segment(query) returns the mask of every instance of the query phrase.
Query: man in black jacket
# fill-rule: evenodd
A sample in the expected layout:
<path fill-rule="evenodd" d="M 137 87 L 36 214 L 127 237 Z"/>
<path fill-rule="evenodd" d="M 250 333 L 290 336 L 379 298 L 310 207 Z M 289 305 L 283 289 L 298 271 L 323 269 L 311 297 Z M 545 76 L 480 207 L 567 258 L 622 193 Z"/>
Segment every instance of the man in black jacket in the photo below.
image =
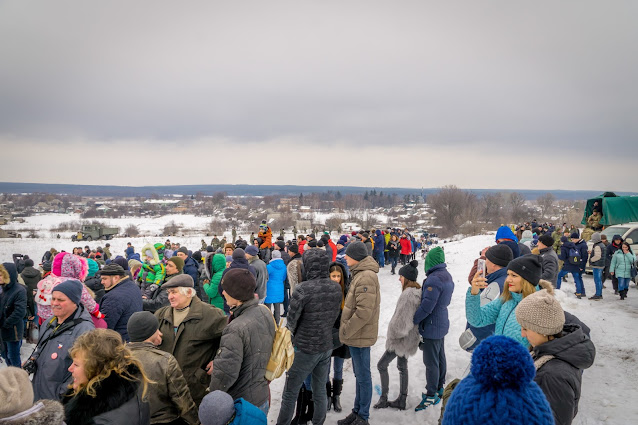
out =
<path fill-rule="evenodd" d="M 312 373 L 312 390 L 314 405 L 313 424 L 323 424 L 326 415 L 327 405 L 326 384 L 329 370 L 331 353 L 334 347 L 333 343 L 332 328 L 339 314 L 342 297 L 340 286 L 329 279 L 329 265 L 331 259 L 326 251 L 313 249 L 303 254 L 303 264 L 306 280 L 298 284 L 292 294 L 287 321 L 287 325 L 293 336 L 293 344 L 295 348 L 295 359 L 288 373 L 284 390 L 277 424 L 289 424 L 292 418 L 296 399 L 305 378 Z"/>

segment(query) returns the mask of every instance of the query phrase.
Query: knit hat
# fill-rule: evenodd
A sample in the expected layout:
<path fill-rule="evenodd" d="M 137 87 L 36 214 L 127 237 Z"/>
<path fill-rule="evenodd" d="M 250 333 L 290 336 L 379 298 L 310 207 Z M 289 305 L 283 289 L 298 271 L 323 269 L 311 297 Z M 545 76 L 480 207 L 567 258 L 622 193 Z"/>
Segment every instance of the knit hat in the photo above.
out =
<path fill-rule="evenodd" d="M 274 259 L 281 259 L 281 251 L 277 250 L 273 250 L 271 254 L 271 258 Z"/>
<path fill-rule="evenodd" d="M 276 246 L 281 250 L 285 249 L 285 242 L 280 240 L 275 243 Z"/>
<path fill-rule="evenodd" d="M 125 276 L 126 274 L 124 270 L 119 264 L 112 263 L 108 265 L 107 265 L 103 268 L 101 272 L 101 276 Z"/>
<path fill-rule="evenodd" d="M 95 275 L 99 270 L 99 265 L 96 261 L 92 259 L 88 259 L 87 261 L 88 265 L 88 272 L 87 277 L 91 277 Z"/>
<path fill-rule="evenodd" d="M 338 246 L 339 244 L 345 246 L 347 244 L 348 240 L 348 239 L 346 235 L 342 235 L 339 239 L 337 243 Z"/>
<path fill-rule="evenodd" d="M 294 244 L 293 244 L 288 247 L 288 252 L 291 253 L 297 254 L 299 251 L 298 245 Z"/>
<path fill-rule="evenodd" d="M 429 251 L 426 257 L 424 269 L 426 273 L 432 268 L 437 265 L 445 263 L 445 253 L 441 247 L 435 247 Z"/>
<path fill-rule="evenodd" d="M 226 261 L 227 262 L 231 262 L 233 261 L 233 257 L 231 255 L 227 255 L 226 257 L 225 255 Z"/>
<path fill-rule="evenodd" d="M 498 244 L 492 246 L 486 251 L 485 256 L 489 261 L 498 266 L 503 267 L 507 267 L 509 263 L 513 260 L 513 254 L 511 249 L 507 245 L 503 244 Z"/>
<path fill-rule="evenodd" d="M 510 262 L 507 269 L 514 272 L 530 283 L 535 286 L 538 285 L 541 278 L 542 270 L 542 266 L 538 255 L 528 254 L 517 258 Z"/>
<path fill-rule="evenodd" d="M 163 285 L 165 289 L 171 288 L 182 287 L 187 287 L 194 288 L 194 283 L 193 279 L 190 275 L 186 274 L 178 274 L 171 278 L 165 283 Z"/>
<path fill-rule="evenodd" d="M 568 242 L 568 238 L 565 236 L 561 236 L 560 241 L 561 243 L 565 243 Z"/>
<path fill-rule="evenodd" d="M 235 413 L 234 400 L 229 394 L 219 390 L 215 390 L 204 397 L 201 402 L 198 413 L 199 419 L 202 425 L 224 425 L 228 424 Z"/>
<path fill-rule="evenodd" d="M 25 267 L 33 267 L 34 265 L 34 261 L 31 259 L 25 259 L 24 262 Z"/>
<path fill-rule="evenodd" d="M 176 252 L 180 252 L 185 254 L 188 255 L 188 249 L 185 247 L 183 246 L 179 248 Z"/>
<path fill-rule="evenodd" d="M 112 263 L 119 264 L 125 271 L 128 270 L 129 270 L 129 266 L 128 262 L 125 257 L 120 256 L 118 256 L 112 260 Z"/>
<path fill-rule="evenodd" d="M 601 242 L 601 234 L 600 232 L 596 232 L 591 235 L 591 239 L 590 239 L 593 244 L 595 244 L 599 242 Z"/>
<path fill-rule="evenodd" d="M 243 249 L 239 248 L 237 249 L 235 249 L 232 254 L 232 259 L 239 259 L 244 258 L 245 260 L 245 252 Z"/>
<path fill-rule="evenodd" d="M 52 262 L 50 261 L 45 261 L 41 264 L 42 269 L 46 272 L 50 272 L 52 269 Z"/>
<path fill-rule="evenodd" d="M 228 270 L 223 276 L 221 284 L 224 291 L 234 299 L 244 302 L 253 299 L 256 288 L 256 278 L 246 269 L 237 268 Z"/>
<path fill-rule="evenodd" d="M 259 252 L 259 250 L 256 246 L 252 245 L 250 246 L 248 246 L 245 250 L 245 254 L 253 256 L 253 257 L 258 256 Z"/>
<path fill-rule="evenodd" d="M 399 273 L 400 276 L 402 276 L 408 280 L 415 282 L 416 282 L 418 275 L 418 261 L 413 259 L 410 263 L 400 268 Z"/>
<path fill-rule="evenodd" d="M 368 256 L 368 252 L 366 247 L 363 242 L 356 241 L 349 244 L 346 249 L 345 255 L 351 258 L 356 261 L 360 261 L 364 259 L 364 258 Z"/>
<path fill-rule="evenodd" d="M 3 400 L 0 404 L 0 419 L 8 418 L 27 410 L 32 407 L 34 395 L 33 388 L 28 376 L 27 372 L 17 367 L 7 367 L 0 369 L 0 400 Z"/>
<path fill-rule="evenodd" d="M 170 258 L 169 259 L 168 261 L 172 262 L 177 268 L 179 272 L 182 272 L 184 267 L 184 261 L 182 258 L 175 256 L 174 256 Z"/>
<path fill-rule="evenodd" d="M 552 411 L 546 398 L 539 386 L 533 380 L 536 372 L 532 357 L 524 346 L 508 336 L 488 336 L 473 352 L 471 364 L 471 373 L 457 385 L 447 403 L 442 422 L 443 425 L 481 425 L 505 422 L 509 424 L 544 425 L 555 424 Z M 508 406 L 505 413 L 502 406 Z"/>
<path fill-rule="evenodd" d="M 577 232 L 573 232 L 572 234 L 571 232 L 570 238 L 573 239 L 579 239 L 580 237 L 579 233 Z"/>
<path fill-rule="evenodd" d="M 547 247 L 549 247 L 553 246 L 554 242 L 554 240 L 551 235 L 548 234 L 544 234 L 538 237 L 538 241 L 540 242 Z"/>
<path fill-rule="evenodd" d="M 543 289 L 527 296 L 519 303 L 516 309 L 516 319 L 522 328 L 531 330 L 545 336 L 557 334 L 561 332 L 565 323 L 565 317 L 564 312 L 558 300 L 551 294 L 547 290 Z"/>
<path fill-rule="evenodd" d="M 127 325 L 127 330 L 131 342 L 142 342 L 153 336 L 159 327 L 158 319 L 149 311 L 139 311 L 132 314 L 129 319 Z"/>
<path fill-rule="evenodd" d="M 83 288 L 83 284 L 78 280 L 71 279 L 63 282 L 59 284 L 52 289 L 52 292 L 61 292 L 67 296 L 74 304 L 79 305 L 81 301 L 81 297 Z"/>

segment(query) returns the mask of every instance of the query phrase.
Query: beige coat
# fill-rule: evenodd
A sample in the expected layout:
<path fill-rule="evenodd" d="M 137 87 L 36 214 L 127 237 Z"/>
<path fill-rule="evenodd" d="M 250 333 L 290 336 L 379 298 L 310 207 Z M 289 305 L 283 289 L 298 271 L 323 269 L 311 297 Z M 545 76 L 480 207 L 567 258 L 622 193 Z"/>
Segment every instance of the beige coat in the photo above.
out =
<path fill-rule="evenodd" d="M 373 258 L 369 256 L 350 268 L 352 279 L 348 293 L 346 297 L 341 318 L 340 333 L 340 341 L 346 345 L 356 347 L 370 347 L 376 343 L 378 335 L 378 325 L 380 309 L 380 288 L 377 274 L 379 270 L 379 266 Z"/>

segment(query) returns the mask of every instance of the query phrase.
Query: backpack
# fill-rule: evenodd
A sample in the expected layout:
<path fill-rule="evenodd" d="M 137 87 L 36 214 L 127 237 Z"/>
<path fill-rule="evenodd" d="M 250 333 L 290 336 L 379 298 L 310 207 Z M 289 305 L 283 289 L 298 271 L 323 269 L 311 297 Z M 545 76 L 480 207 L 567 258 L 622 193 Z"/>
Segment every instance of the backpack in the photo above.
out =
<path fill-rule="evenodd" d="M 270 357 L 266 369 L 265 377 L 269 382 L 280 377 L 284 371 L 289 370 L 293 363 L 294 359 L 294 348 L 292 344 L 292 340 L 290 330 L 286 327 L 282 325 L 283 319 L 281 319 L 278 327 L 273 316 L 273 321 L 275 325 L 275 335 Z M 271 310 L 268 307 L 264 306 L 269 312 L 272 316 Z"/>
<path fill-rule="evenodd" d="M 569 249 L 568 263 L 572 265 L 578 266 L 581 264 L 582 258 L 579 250 L 575 247 Z"/>

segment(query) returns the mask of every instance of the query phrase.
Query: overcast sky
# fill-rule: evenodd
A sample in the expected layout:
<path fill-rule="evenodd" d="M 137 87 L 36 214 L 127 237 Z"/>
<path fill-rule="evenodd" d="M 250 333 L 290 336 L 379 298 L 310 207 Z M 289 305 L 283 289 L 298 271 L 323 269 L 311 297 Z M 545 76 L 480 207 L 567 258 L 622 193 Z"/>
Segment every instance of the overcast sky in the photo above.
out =
<path fill-rule="evenodd" d="M 0 181 L 131 185 L 178 184 L 274 184 L 431 187 L 453 184 L 466 188 L 638 190 L 638 1 L 594 0 L 562 1 L 300 1 L 26 1 L 0 1 Z"/>

